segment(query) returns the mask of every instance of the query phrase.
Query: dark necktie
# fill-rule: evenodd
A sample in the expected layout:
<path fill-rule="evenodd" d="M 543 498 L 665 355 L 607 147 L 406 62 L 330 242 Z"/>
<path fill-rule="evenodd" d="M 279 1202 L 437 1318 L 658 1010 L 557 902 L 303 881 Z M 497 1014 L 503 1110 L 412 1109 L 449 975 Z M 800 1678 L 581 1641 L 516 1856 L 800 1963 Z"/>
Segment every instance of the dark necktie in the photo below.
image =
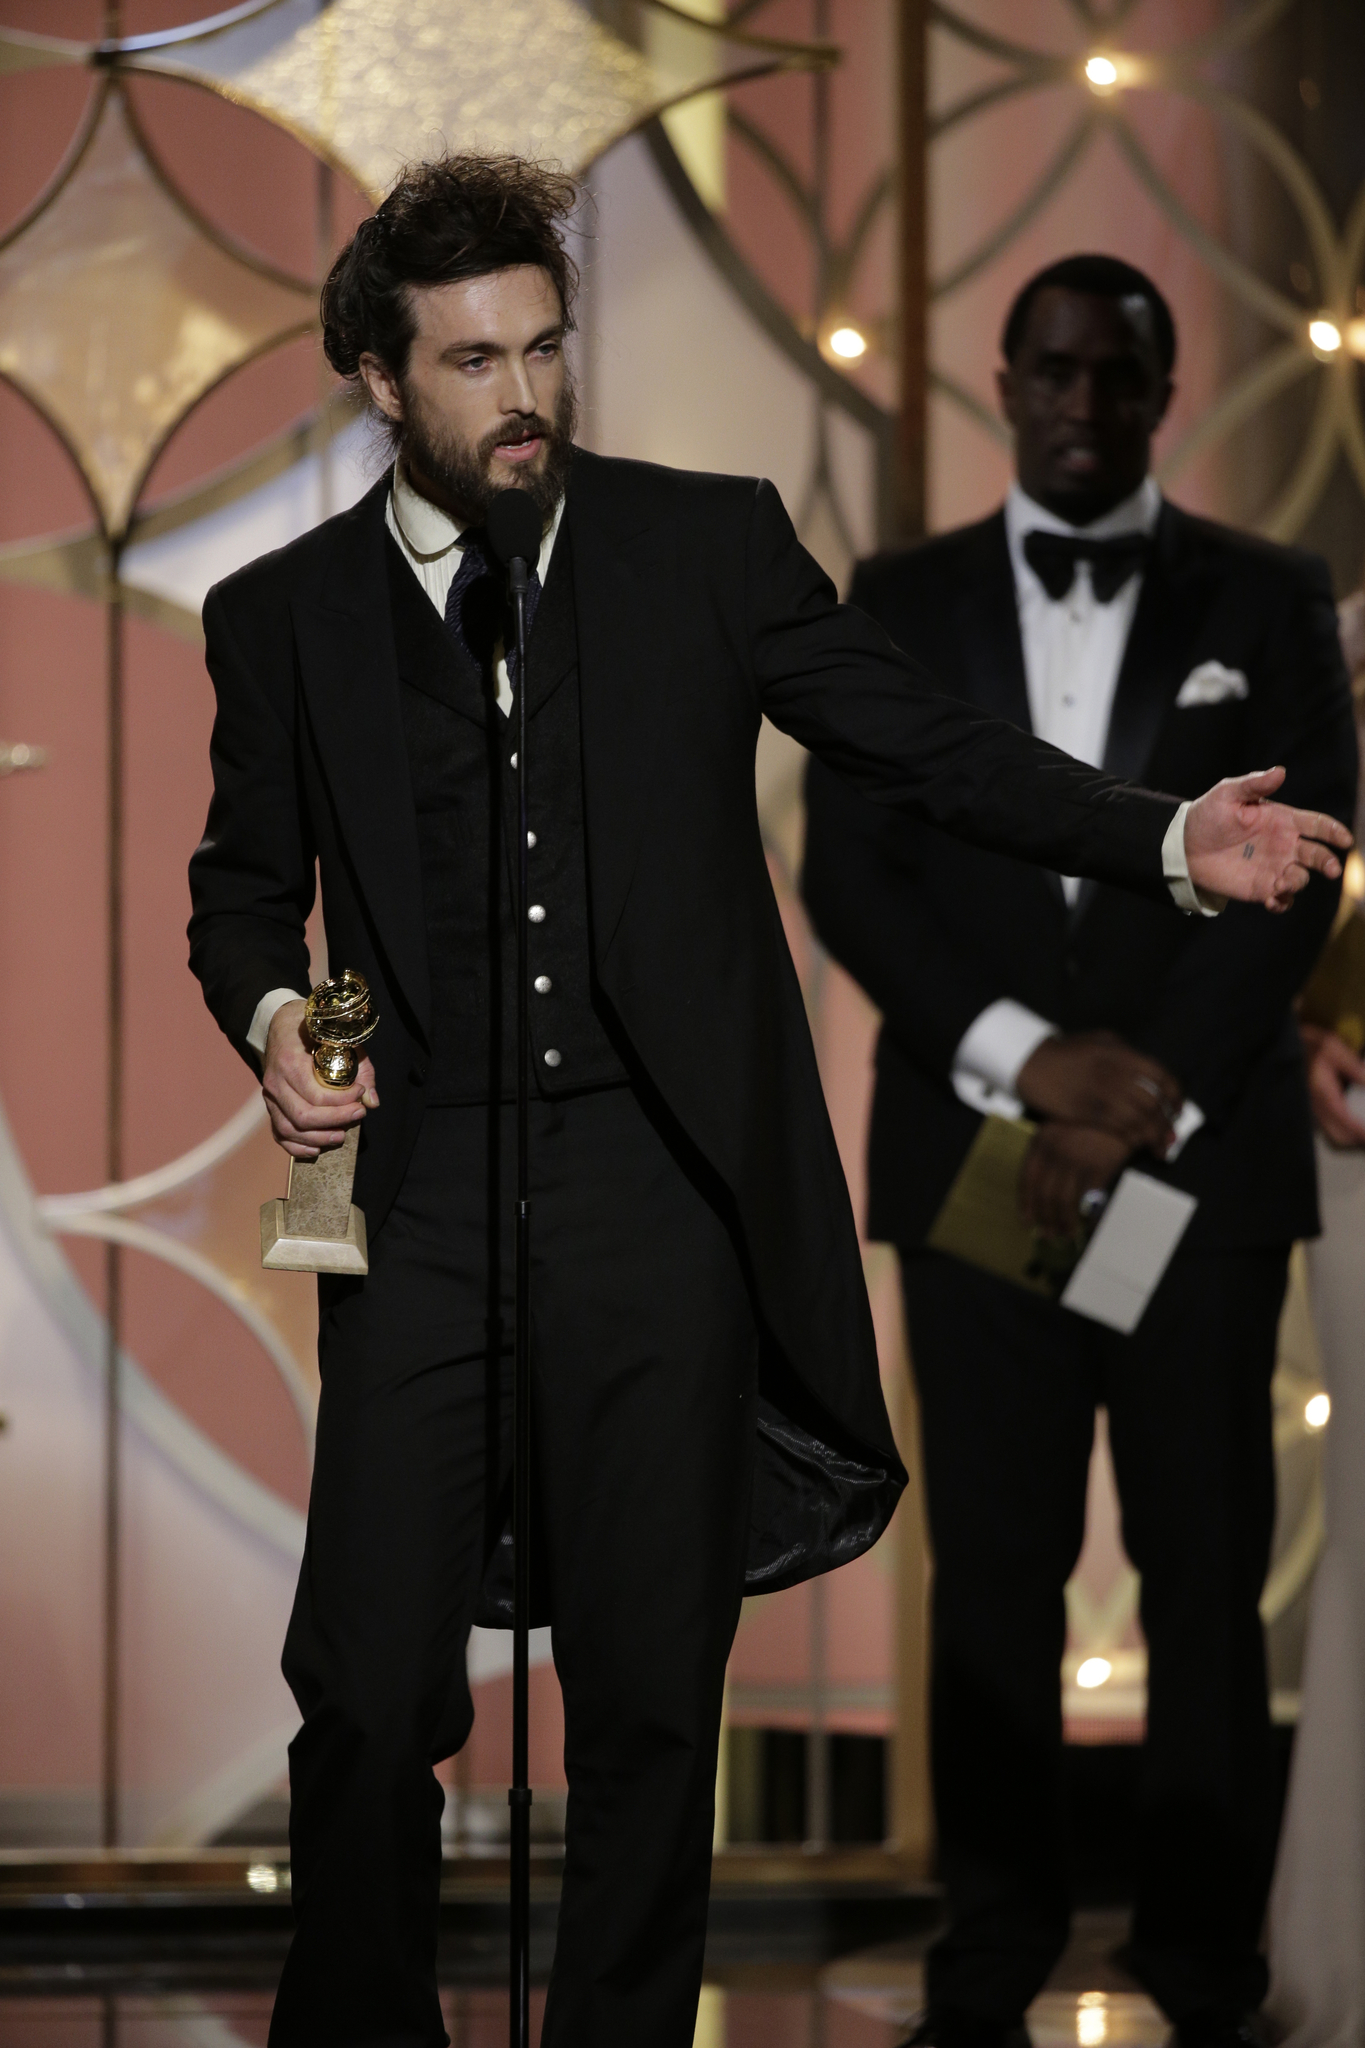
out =
<path fill-rule="evenodd" d="M 495 643 L 506 634 L 505 645 L 509 679 L 514 690 L 518 684 L 515 641 L 507 611 L 502 578 L 490 572 L 486 538 L 481 528 L 472 528 L 462 536 L 460 561 L 448 593 L 444 616 L 447 629 L 479 671 L 491 668 Z M 526 630 L 528 643 L 541 590 L 538 571 L 532 568 L 526 591 Z"/>
<path fill-rule="evenodd" d="M 1089 561 L 1095 598 L 1102 603 L 1109 604 L 1133 574 L 1144 568 L 1150 551 L 1150 539 L 1140 532 L 1098 540 L 1034 529 L 1024 537 L 1023 549 L 1026 560 L 1054 602 L 1064 599 L 1072 587 L 1078 562 Z"/>

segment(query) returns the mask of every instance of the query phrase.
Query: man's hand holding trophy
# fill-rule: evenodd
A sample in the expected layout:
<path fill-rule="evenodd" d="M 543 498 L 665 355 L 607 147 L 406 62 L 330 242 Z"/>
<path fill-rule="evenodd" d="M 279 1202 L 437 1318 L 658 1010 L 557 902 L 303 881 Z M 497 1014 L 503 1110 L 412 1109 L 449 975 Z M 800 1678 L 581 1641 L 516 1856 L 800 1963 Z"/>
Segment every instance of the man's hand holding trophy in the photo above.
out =
<path fill-rule="evenodd" d="M 285 1003 L 272 1019 L 267 1046 L 263 1087 L 276 1139 L 291 1156 L 287 1195 L 263 1203 L 260 1215 L 262 1265 L 271 1269 L 363 1275 L 369 1270 L 365 1217 L 351 1201 L 361 1123 L 368 1109 L 379 1107 L 372 1069 L 360 1052 L 378 1025 L 365 978 L 349 968 L 339 976 L 319 982 L 306 1002 Z"/>

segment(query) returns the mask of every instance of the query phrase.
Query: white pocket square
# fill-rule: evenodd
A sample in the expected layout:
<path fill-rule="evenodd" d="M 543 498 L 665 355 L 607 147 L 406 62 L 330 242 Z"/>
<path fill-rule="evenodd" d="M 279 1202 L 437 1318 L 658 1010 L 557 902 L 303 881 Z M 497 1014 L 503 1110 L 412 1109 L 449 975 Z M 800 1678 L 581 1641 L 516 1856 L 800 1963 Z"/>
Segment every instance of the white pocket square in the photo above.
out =
<path fill-rule="evenodd" d="M 1245 699 L 1248 695 L 1248 683 L 1244 673 L 1227 667 L 1215 660 L 1209 660 L 1194 668 L 1182 685 L 1175 701 L 1176 708 L 1183 709 L 1215 705 L 1224 701 Z"/>

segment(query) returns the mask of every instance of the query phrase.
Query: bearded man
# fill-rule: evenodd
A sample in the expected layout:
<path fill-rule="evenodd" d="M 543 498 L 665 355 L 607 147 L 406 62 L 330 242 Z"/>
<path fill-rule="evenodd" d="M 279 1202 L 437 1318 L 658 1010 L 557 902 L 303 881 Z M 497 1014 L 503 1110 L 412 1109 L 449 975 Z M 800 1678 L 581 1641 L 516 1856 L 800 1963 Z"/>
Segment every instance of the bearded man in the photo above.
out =
<path fill-rule="evenodd" d="M 512 484 L 532 492 L 544 519 L 525 678 L 531 739 L 532 1353 L 538 1576 L 564 1699 L 568 1844 L 545 2048 L 690 2048 L 701 1974 L 722 1679 L 743 1592 L 782 1588 L 859 1555 L 884 1529 L 904 1479 L 884 1410 L 855 1230 L 757 828 L 753 753 L 764 713 L 867 793 L 977 843 L 1194 906 L 1198 888 L 1283 907 L 1348 837 L 1334 821 L 1267 803 L 1277 771 L 1220 787 L 1193 805 L 1127 788 L 936 691 L 864 616 L 840 607 L 767 483 L 673 472 L 577 451 L 564 349 L 576 279 L 562 237 L 576 194 L 568 180 L 521 161 L 459 157 L 410 168 L 338 260 L 323 291 L 324 347 L 393 431 L 397 462 L 356 507 L 211 591 L 203 615 L 217 708 L 209 826 L 192 863 L 191 963 L 221 1028 L 260 1074 L 278 1142 L 306 1160 L 362 1123 L 355 1193 L 369 1226 L 369 1276 L 319 1282 L 321 1394 L 307 1548 L 283 1663 L 304 1720 L 290 1752 L 294 1939 L 275 2006 L 272 2048 L 429 2048 L 443 2040 L 435 1968 L 442 1800 L 432 1766 L 459 1749 L 473 1723 L 464 1649 L 506 1518 L 510 1232 L 499 1225 L 510 1186 L 516 776 L 504 610 L 480 528 L 494 495 Z M 316 1084 L 301 1027 L 309 966 L 304 930 L 320 868 L 329 961 L 364 972 L 382 1021 L 354 1088 L 339 1095 Z"/>

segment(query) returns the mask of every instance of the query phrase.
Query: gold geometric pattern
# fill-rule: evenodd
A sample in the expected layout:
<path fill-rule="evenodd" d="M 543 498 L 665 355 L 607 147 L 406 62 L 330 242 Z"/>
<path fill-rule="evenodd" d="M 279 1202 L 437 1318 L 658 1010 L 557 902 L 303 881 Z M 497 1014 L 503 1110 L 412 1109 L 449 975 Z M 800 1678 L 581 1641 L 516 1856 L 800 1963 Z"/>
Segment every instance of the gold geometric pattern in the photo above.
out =
<path fill-rule="evenodd" d="M 356 181 L 376 201 L 389 189 L 401 164 L 449 147 L 524 154 L 581 171 L 614 142 L 662 109 L 698 91 L 781 68 L 827 63 L 833 54 L 824 48 L 730 35 L 655 1 L 653 11 L 669 21 L 668 62 L 643 54 L 597 22 L 574 0 L 338 0 L 321 12 L 312 0 L 281 0 L 279 5 L 221 30 L 126 52 L 126 66 L 200 84 L 277 122 Z"/>
<path fill-rule="evenodd" d="M 154 160 L 117 80 L 102 85 L 80 137 L 50 190 L 0 245 L 0 372 L 42 412 L 65 443 L 85 480 L 107 540 L 121 540 L 146 475 L 172 430 L 213 386 L 254 356 L 314 324 L 313 291 L 234 250 L 175 194 Z"/>

